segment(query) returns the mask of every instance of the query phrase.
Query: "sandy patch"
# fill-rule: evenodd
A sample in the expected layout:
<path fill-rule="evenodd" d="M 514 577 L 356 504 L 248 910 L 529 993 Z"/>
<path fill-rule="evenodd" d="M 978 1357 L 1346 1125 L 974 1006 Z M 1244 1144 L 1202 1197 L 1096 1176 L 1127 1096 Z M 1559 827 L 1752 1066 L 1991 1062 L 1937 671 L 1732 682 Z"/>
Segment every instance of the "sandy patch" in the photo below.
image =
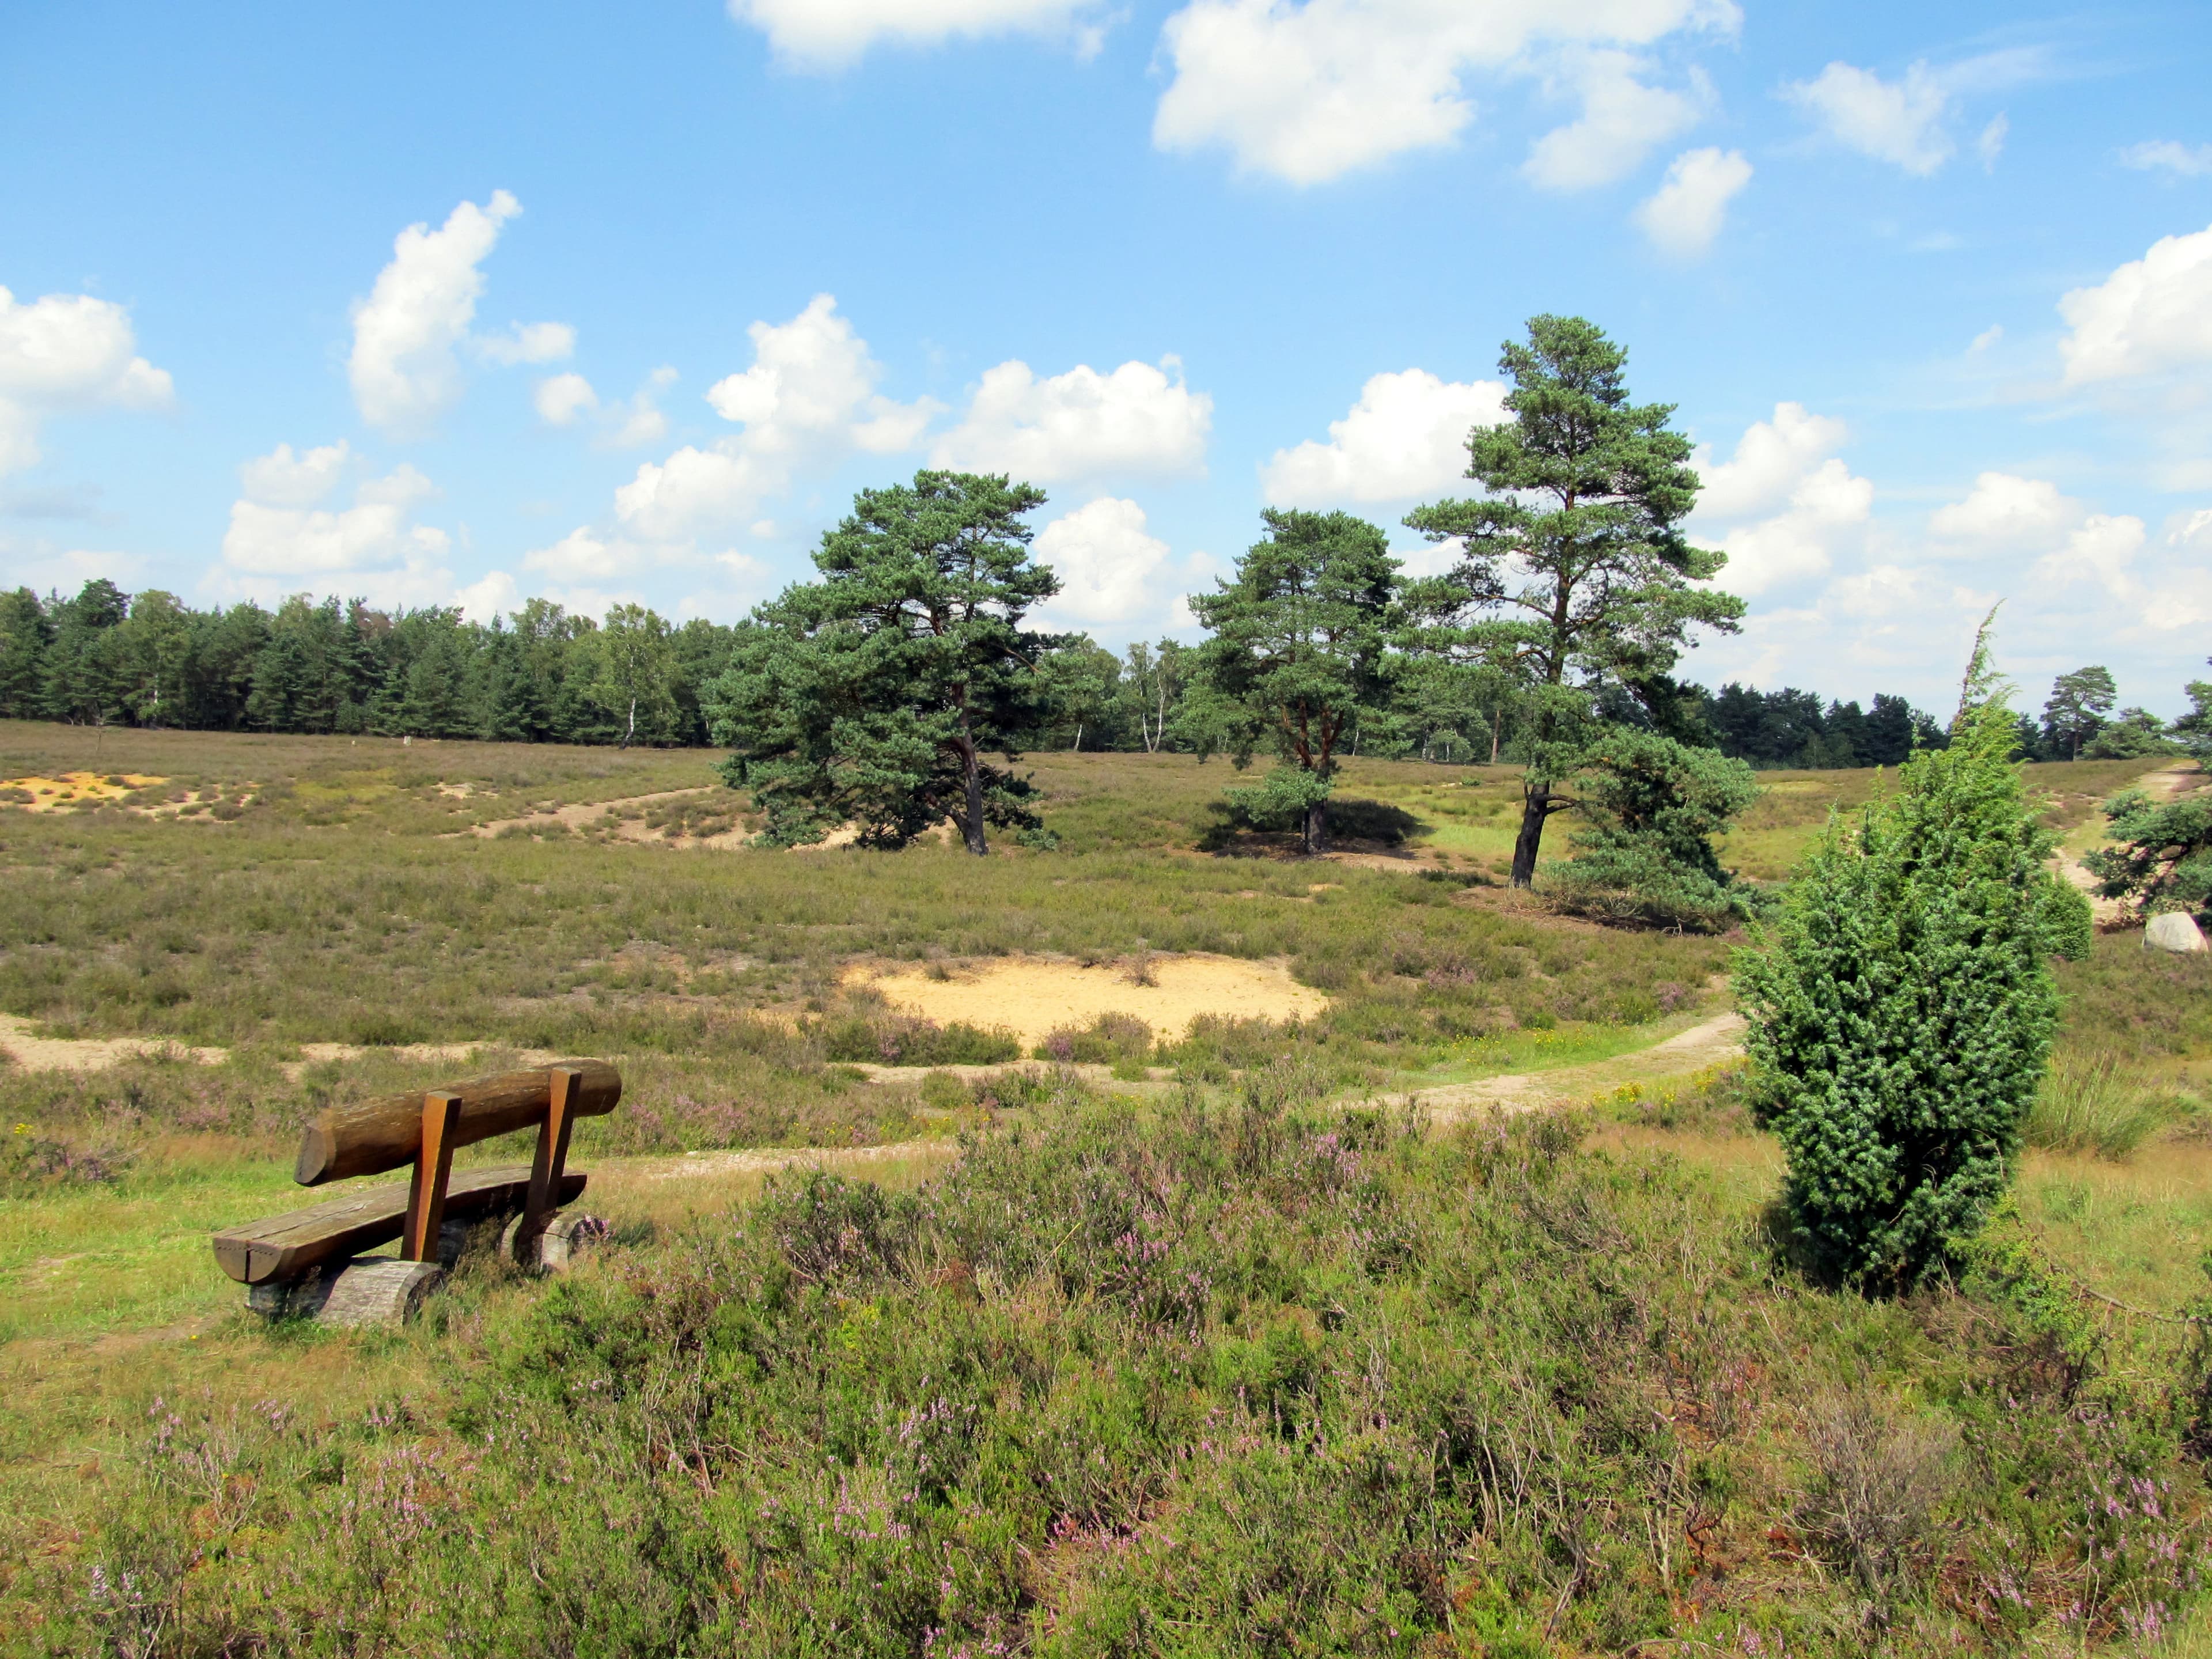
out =
<path fill-rule="evenodd" d="M 169 780 L 159 776 L 76 771 L 54 777 L 32 776 L 0 780 L 0 790 L 22 791 L 32 799 L 7 802 L 23 811 L 40 812 L 64 810 L 118 799 L 137 789 L 166 784 Z"/>
<path fill-rule="evenodd" d="M 509 830 L 567 832 L 588 827 L 623 808 L 648 806 L 656 803 L 707 793 L 714 785 L 623 799 L 536 811 L 519 817 L 489 821 L 454 834 L 489 839 Z M 642 824 L 625 824 L 621 832 L 624 840 L 659 840 L 658 832 L 647 830 Z"/>
<path fill-rule="evenodd" d="M 643 1172 L 647 1179 L 656 1181 L 679 1180 L 775 1172 L 798 1168 L 836 1171 L 862 1169 L 872 1164 L 914 1159 L 950 1161 L 957 1155 L 957 1146 L 944 1140 L 919 1140 L 852 1148 L 750 1149 L 724 1152 L 694 1152 Z"/>
<path fill-rule="evenodd" d="M 107 1069 L 127 1060 L 143 1056 L 176 1055 L 202 1065 L 219 1065 L 229 1057 L 224 1048 L 186 1047 L 168 1039 L 130 1038 L 111 1039 L 64 1039 L 31 1036 L 33 1020 L 0 1013 L 0 1047 L 25 1071 L 90 1072 Z"/>
<path fill-rule="evenodd" d="M 846 985 L 871 984 L 894 1006 L 939 1022 L 1005 1028 L 1031 1048 L 1060 1026 L 1087 1026 L 1102 1013 L 1127 1014 L 1143 1020 L 1160 1036 L 1180 1039 L 1200 1014 L 1280 1021 L 1316 1017 L 1329 1006 L 1325 994 L 1296 982 L 1283 959 L 1258 962 L 1212 955 L 1195 954 L 1151 957 L 1151 986 L 1133 982 L 1124 967 L 1018 958 L 997 962 L 939 981 L 917 969 L 884 974 L 862 966 L 847 970 Z"/>

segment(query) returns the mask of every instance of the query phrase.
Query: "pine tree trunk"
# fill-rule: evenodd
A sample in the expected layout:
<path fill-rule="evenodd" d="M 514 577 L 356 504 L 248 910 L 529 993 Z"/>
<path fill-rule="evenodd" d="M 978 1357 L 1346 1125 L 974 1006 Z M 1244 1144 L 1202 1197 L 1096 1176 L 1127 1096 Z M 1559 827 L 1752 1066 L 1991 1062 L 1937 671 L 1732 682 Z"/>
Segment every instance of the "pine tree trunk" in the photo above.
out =
<path fill-rule="evenodd" d="M 1530 889 L 1552 795 L 1548 785 L 1527 788 L 1524 797 L 1524 814 L 1516 840 L 1510 878 L 1513 888 Z"/>
<path fill-rule="evenodd" d="M 1499 741 L 1499 725 L 1494 713 L 1490 723 L 1492 739 L 1490 758 L 1490 764 L 1494 767 L 1498 763 Z"/>
<path fill-rule="evenodd" d="M 1310 855 L 1319 855 L 1328 851 L 1328 830 L 1326 798 L 1312 800 L 1307 807 L 1304 835 L 1304 851 Z"/>
<path fill-rule="evenodd" d="M 973 855 L 982 856 L 988 854 L 979 754 L 963 708 L 962 714 L 961 756 L 963 763 L 966 817 L 963 827 L 965 849 Z"/>

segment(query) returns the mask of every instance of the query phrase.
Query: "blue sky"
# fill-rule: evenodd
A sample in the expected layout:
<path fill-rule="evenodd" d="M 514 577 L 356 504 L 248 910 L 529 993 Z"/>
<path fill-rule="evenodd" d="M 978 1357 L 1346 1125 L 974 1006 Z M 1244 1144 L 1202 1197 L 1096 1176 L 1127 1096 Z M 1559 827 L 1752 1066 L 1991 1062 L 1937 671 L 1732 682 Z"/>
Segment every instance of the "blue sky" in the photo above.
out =
<path fill-rule="evenodd" d="M 1396 524 L 1414 502 L 1455 491 L 1465 427 L 1496 415 L 1498 343 L 1538 310 L 1581 312 L 1628 346 L 1636 395 L 1677 404 L 1707 476 L 1697 533 L 1729 551 L 1750 623 L 1688 659 L 1692 675 L 1945 703 L 1977 617 L 2002 598 L 2002 658 L 2035 702 L 2057 670 L 2109 662 L 2127 700 L 2172 713 L 2212 642 L 2212 13 L 2199 3 L 2078 10 L 1663 0 L 738 0 L 726 5 L 189 9 L 16 1 L 0 48 L 0 580 L 69 589 L 94 573 L 204 604 L 313 590 L 489 613 L 539 592 L 595 612 L 617 599 L 728 621 L 792 578 L 854 489 L 933 463 L 1016 471 L 1049 489 L 1039 544 L 1067 584 L 1053 618 L 1112 643 L 1188 627 L 1178 604 L 1252 540 L 1261 505 L 1344 506 L 1383 523 L 1418 564 L 1437 556 Z"/>

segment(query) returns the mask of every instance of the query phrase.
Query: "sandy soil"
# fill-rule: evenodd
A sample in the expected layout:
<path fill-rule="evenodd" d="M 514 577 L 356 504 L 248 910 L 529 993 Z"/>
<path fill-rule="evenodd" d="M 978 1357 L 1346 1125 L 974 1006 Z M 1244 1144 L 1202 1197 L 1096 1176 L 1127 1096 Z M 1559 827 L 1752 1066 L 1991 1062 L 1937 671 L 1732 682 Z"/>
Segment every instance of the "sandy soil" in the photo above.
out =
<path fill-rule="evenodd" d="M 592 825 L 618 810 L 706 793 L 709 786 L 599 802 L 571 805 L 513 817 L 489 821 L 454 834 L 489 839 L 507 830 L 548 830 L 559 828 L 563 833 Z M 659 840 L 658 833 L 647 830 L 643 824 L 625 824 L 621 833 L 625 840 Z M 441 785 L 441 792 L 453 793 L 448 786 Z M 714 837 L 715 843 L 729 838 Z"/>
<path fill-rule="evenodd" d="M 845 985 L 871 984 L 895 1007 L 938 1021 L 1007 1029 L 1029 1048 L 1059 1027 L 1087 1026 L 1103 1012 L 1131 1015 L 1146 1022 L 1157 1036 L 1180 1039 L 1200 1014 L 1284 1020 L 1316 1016 L 1328 1006 L 1328 997 L 1294 981 L 1284 959 L 1257 962 L 1212 955 L 1152 957 L 1150 985 L 1134 983 L 1127 966 L 1018 958 L 995 962 L 938 981 L 916 969 L 884 974 L 860 966 L 846 971 Z"/>
<path fill-rule="evenodd" d="M 642 1169 L 645 1178 L 653 1181 L 681 1180 L 768 1173 L 794 1168 L 815 1168 L 835 1171 L 850 1170 L 883 1163 L 914 1159 L 950 1161 L 958 1152 L 956 1144 L 939 1139 L 911 1141 L 852 1148 L 750 1149 L 721 1152 L 696 1152 Z"/>
<path fill-rule="evenodd" d="M 21 810 L 35 812 L 72 810 L 78 805 L 118 799 L 134 790 L 166 784 L 167 778 L 142 775 L 107 774 L 76 771 L 54 777 L 32 776 L 0 780 L 0 789 L 21 789 L 34 796 L 32 801 L 11 803 Z"/>
<path fill-rule="evenodd" d="M 300 1044 L 301 1060 L 283 1065 L 280 1069 L 296 1082 L 309 1065 L 360 1059 L 373 1052 L 389 1054 L 412 1062 L 443 1061 L 459 1064 L 472 1061 L 479 1053 L 503 1046 L 493 1043 L 423 1043 L 399 1045 L 373 1050 L 366 1046 L 337 1042 L 317 1042 Z M 548 1064 L 564 1056 L 553 1051 L 514 1050 L 518 1068 L 526 1068 Z"/>
<path fill-rule="evenodd" d="M 219 1065 L 228 1058 L 228 1051 L 219 1048 L 193 1048 L 160 1038 L 67 1039 L 33 1036 L 29 1033 L 36 1022 L 20 1017 L 0 1014 L 0 1045 L 17 1066 L 27 1071 L 102 1071 L 130 1059 L 149 1054 L 176 1054 L 201 1065 Z"/>

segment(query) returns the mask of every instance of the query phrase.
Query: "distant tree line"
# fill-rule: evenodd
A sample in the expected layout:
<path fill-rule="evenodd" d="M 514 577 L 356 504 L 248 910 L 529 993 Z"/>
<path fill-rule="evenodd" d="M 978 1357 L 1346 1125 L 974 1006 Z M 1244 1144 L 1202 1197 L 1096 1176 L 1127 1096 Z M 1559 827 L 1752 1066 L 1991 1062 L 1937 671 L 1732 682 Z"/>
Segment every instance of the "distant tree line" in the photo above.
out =
<path fill-rule="evenodd" d="M 607 744 L 702 744 L 708 741 L 698 690 L 728 665 L 734 629 L 697 619 L 677 627 L 641 605 L 616 605 L 599 622 L 539 599 L 487 625 L 471 623 L 449 607 L 386 612 L 356 601 L 294 596 L 271 611 L 249 602 L 201 612 L 159 589 L 129 595 L 105 579 L 88 581 L 75 597 L 40 599 L 27 588 L 0 594 L 0 717 L 148 727 Z"/>

